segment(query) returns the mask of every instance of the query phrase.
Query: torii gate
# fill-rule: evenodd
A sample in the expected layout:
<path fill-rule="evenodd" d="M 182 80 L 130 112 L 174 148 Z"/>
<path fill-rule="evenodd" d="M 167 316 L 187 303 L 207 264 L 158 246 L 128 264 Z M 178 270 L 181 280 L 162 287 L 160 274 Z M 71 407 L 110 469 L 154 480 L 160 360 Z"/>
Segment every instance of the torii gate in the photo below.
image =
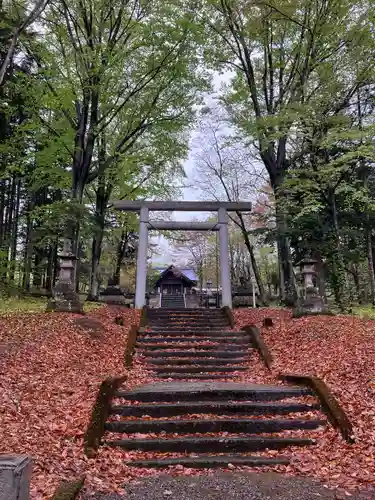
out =
<path fill-rule="evenodd" d="M 222 292 L 222 305 L 232 308 L 232 297 L 229 264 L 229 251 L 228 212 L 250 212 L 252 207 L 250 202 L 211 202 L 189 201 L 113 201 L 113 207 L 118 210 L 136 212 L 140 212 L 139 239 L 137 261 L 135 307 L 140 310 L 145 304 L 147 269 L 148 229 L 169 230 L 219 231 L 220 267 L 220 273 Z M 194 222 L 160 221 L 149 223 L 149 211 L 181 211 L 218 212 L 218 221 L 213 223 L 203 222 Z"/>

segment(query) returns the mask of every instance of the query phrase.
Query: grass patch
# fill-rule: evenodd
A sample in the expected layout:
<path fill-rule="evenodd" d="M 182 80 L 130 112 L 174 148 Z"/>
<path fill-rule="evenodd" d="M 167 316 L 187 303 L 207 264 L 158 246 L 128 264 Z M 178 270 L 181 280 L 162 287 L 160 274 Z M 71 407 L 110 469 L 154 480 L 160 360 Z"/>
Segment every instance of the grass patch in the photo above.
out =
<path fill-rule="evenodd" d="M 363 305 L 353 306 L 352 309 L 352 314 L 367 319 L 375 319 L 375 308 L 370 304 L 366 304 L 368 305 Z"/>
<path fill-rule="evenodd" d="M 21 297 L 23 298 L 15 297 L 0 297 L 0 315 L 14 314 L 21 313 L 37 313 L 44 312 L 46 308 L 48 299 L 44 297 L 33 298 L 35 297 Z M 84 303 L 84 311 L 87 313 L 91 312 L 102 307 L 102 304 L 93 302 Z"/>
<path fill-rule="evenodd" d="M 85 314 L 86 313 L 88 313 L 103 307 L 104 304 L 103 303 L 91 302 L 85 302 L 83 306 Z"/>
<path fill-rule="evenodd" d="M 23 313 L 28 312 L 33 313 L 42 312 L 45 310 L 47 303 L 47 299 L 45 298 L 21 297 L 23 298 L 13 297 L 2 297 L 0 300 L 0 315 L 11 314 Z"/>

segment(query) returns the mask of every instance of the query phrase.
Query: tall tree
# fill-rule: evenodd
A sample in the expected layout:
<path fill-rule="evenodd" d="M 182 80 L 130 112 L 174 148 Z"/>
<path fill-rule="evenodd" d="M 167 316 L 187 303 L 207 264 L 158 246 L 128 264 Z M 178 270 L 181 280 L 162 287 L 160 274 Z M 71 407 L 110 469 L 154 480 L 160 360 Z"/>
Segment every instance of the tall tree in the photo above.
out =
<path fill-rule="evenodd" d="M 276 216 L 278 232 L 278 247 L 285 301 L 294 302 L 296 294 L 289 242 L 287 236 L 286 214 L 282 210 L 280 202 L 280 189 L 290 165 L 294 164 L 293 140 L 298 129 L 304 127 L 304 119 L 309 116 L 311 108 L 333 106 L 338 111 L 346 107 L 359 88 L 367 84 L 371 70 L 366 62 L 372 52 L 369 45 L 370 29 L 367 23 L 370 7 L 367 2 L 351 0 L 337 0 L 330 2 L 323 0 L 280 0 L 276 1 L 212 0 L 206 6 L 204 22 L 211 32 L 212 47 L 210 52 L 211 62 L 222 64 L 236 72 L 224 97 L 233 121 L 247 136 L 267 169 L 276 199 Z"/>
<path fill-rule="evenodd" d="M 155 115 L 162 106 L 170 111 L 170 119 L 173 114 L 168 101 L 172 98 L 171 87 L 174 83 L 177 90 L 179 83 L 187 92 L 191 102 L 195 99 L 196 91 L 202 89 L 203 81 L 197 73 L 199 59 L 196 49 L 195 35 L 191 29 L 191 23 L 194 12 L 175 2 L 156 0 L 144 3 L 138 0 L 113 2 L 90 0 L 83 3 L 79 0 L 60 0 L 52 3 L 46 15 L 44 38 L 48 41 L 49 51 L 44 48 L 38 54 L 39 71 L 44 85 L 42 100 L 46 107 L 53 108 L 54 123 L 47 123 L 44 114 L 39 114 L 39 118 L 60 141 L 60 147 L 68 152 L 70 158 L 72 221 L 70 232 L 76 252 L 78 247 L 79 229 L 76 206 L 82 204 L 86 186 L 98 178 L 103 178 L 103 171 L 117 165 L 142 135 L 153 126 L 158 119 Z"/>
<path fill-rule="evenodd" d="M 26 3 L 20 2 L 10 1 L 11 2 L 0 3 L 0 13 L 1 17 L 0 30 L 0 89 L 3 85 L 11 72 L 10 70 L 15 56 L 20 39 L 26 33 L 28 29 L 40 16 L 48 4 L 49 0 L 38 0 L 28 8 Z"/>
<path fill-rule="evenodd" d="M 215 200 L 222 201 L 236 202 L 255 198 L 257 189 L 261 186 L 263 180 L 262 169 L 257 168 L 245 157 L 242 145 L 225 130 L 222 120 L 217 120 L 218 116 L 213 115 L 212 119 L 206 120 L 202 126 L 201 134 L 204 138 L 197 149 L 196 158 L 198 174 L 197 181 L 197 186 Z M 251 261 L 251 268 L 258 286 L 260 300 L 263 304 L 267 300 L 261 276 L 255 256 L 254 245 L 249 232 L 251 228 L 251 217 L 236 211 L 235 215 L 228 215 L 240 231 Z"/>

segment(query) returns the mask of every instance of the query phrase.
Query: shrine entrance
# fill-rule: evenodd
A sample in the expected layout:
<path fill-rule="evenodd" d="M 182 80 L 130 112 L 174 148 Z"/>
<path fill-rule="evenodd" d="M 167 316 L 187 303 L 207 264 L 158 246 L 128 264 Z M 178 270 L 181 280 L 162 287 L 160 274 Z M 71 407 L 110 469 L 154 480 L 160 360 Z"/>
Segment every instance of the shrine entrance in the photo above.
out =
<path fill-rule="evenodd" d="M 251 212 L 251 202 L 210 202 L 188 201 L 117 201 L 113 202 L 114 209 L 140 213 L 139 240 L 137 262 L 135 308 L 140 309 L 145 305 L 147 268 L 148 230 L 153 229 L 158 230 L 219 231 L 220 271 L 222 294 L 222 306 L 232 307 L 232 297 L 229 262 L 228 212 Z M 189 222 L 167 221 L 149 222 L 149 211 L 175 211 L 218 212 L 217 222 Z"/>
<path fill-rule="evenodd" d="M 180 284 L 164 284 L 162 287 L 161 293 L 165 295 L 167 294 L 172 295 L 182 295 L 183 293 L 183 286 Z"/>

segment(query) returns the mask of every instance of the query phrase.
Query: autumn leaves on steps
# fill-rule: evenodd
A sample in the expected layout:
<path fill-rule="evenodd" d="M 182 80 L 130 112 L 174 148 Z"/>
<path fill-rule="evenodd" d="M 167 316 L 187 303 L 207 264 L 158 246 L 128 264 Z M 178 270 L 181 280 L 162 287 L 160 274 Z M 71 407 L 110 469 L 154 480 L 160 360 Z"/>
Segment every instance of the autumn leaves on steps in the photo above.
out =
<path fill-rule="evenodd" d="M 148 310 L 149 325 L 137 335 L 137 351 L 155 377 L 167 381 L 138 387 L 131 392 L 118 390 L 109 411 L 109 417 L 105 423 L 105 445 L 131 450 L 134 458 L 128 464 L 140 467 L 154 467 L 183 466 L 193 468 L 227 467 L 237 465 L 253 466 L 283 464 L 289 463 L 288 457 L 279 454 L 279 450 L 314 444 L 313 433 L 326 423 L 319 411 L 319 405 L 309 389 L 299 387 L 260 385 L 233 382 L 238 378 L 246 376 L 251 368 L 251 361 L 257 354 L 253 348 L 249 332 L 231 330 L 227 319 L 220 310 L 159 310 Z"/>
<path fill-rule="evenodd" d="M 131 392 L 117 391 L 116 396 L 122 400 L 111 407 L 112 418 L 105 424 L 105 429 L 111 433 L 111 438 L 104 443 L 110 446 L 119 446 L 127 450 L 141 450 L 149 454 L 146 459 L 134 460 L 129 465 L 149 467 L 164 467 L 178 464 L 193 468 L 226 467 L 230 464 L 253 466 L 283 464 L 288 463 L 288 457 L 276 455 L 274 450 L 280 450 L 288 446 L 301 446 L 313 444 L 313 439 L 289 435 L 295 429 L 315 429 L 325 424 L 325 420 L 313 418 L 299 418 L 303 414 L 308 415 L 320 406 L 300 403 L 297 398 L 309 395 L 310 391 L 302 388 L 254 385 L 226 382 L 168 382 L 142 386 Z M 295 418 L 278 419 L 276 415 L 293 413 Z M 280 435 L 282 431 L 286 431 L 286 436 Z M 278 401 L 288 399 L 287 403 Z"/>
<path fill-rule="evenodd" d="M 152 309 L 148 311 L 148 327 L 137 336 L 137 348 L 145 357 L 149 366 L 155 373 L 158 378 L 175 379 L 232 379 L 247 370 L 247 361 L 252 348 L 249 335 L 245 331 L 235 332 L 230 330 L 227 319 L 220 310 L 188 309 L 174 310 Z M 181 352 L 190 354 L 190 356 L 178 357 Z M 222 354 L 236 353 L 228 358 Z M 196 357 L 195 353 L 200 353 Z"/>

